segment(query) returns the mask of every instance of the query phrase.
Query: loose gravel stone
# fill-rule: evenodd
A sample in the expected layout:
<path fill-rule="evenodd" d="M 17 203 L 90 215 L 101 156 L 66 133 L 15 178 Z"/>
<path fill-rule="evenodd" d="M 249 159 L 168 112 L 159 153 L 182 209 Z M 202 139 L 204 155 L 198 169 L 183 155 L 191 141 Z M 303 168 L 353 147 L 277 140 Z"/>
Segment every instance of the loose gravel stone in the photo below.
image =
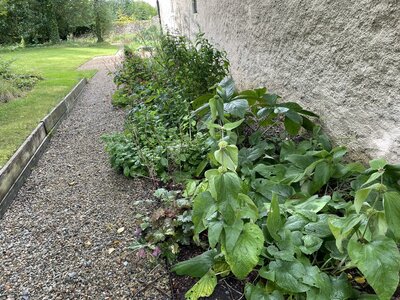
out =
<path fill-rule="evenodd" d="M 123 125 L 124 112 L 111 106 L 111 95 L 115 89 L 110 72 L 118 61 L 118 57 L 102 57 L 82 66 L 81 69 L 98 68 L 99 72 L 94 76 L 79 98 L 73 111 L 57 130 L 44 154 L 17 196 L 14 203 L 0 222 L 0 299 L 170 299 L 168 273 L 162 263 L 140 258 L 128 248 L 135 240 L 134 233 L 139 223 L 138 216 L 150 214 L 154 207 L 154 201 L 144 201 L 152 198 L 153 187 L 150 182 L 128 179 L 112 170 L 101 139 L 102 134 L 120 131 Z M 132 205 L 137 201 L 141 201 L 142 205 Z M 125 228 L 123 232 L 118 233 L 118 229 Z"/>

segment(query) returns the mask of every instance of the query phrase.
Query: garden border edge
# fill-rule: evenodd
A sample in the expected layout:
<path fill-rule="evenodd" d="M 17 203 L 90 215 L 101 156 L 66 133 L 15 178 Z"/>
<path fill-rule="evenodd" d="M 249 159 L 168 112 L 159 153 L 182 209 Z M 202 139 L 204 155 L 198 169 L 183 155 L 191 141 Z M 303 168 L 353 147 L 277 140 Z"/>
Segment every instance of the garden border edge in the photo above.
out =
<path fill-rule="evenodd" d="M 72 110 L 79 96 L 88 82 L 88 78 L 84 78 L 79 81 L 57 106 L 52 109 L 50 113 L 43 118 L 14 154 L 0 170 L 0 220 L 13 202 L 18 192 L 45 150 L 54 132 L 58 127 L 62 121 Z"/>

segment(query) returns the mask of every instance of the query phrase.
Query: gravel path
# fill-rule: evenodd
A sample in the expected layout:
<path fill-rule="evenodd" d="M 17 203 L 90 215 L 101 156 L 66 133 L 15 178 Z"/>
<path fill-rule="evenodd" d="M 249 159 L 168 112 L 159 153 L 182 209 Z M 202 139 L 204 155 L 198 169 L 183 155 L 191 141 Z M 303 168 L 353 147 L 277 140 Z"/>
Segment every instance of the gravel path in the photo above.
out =
<path fill-rule="evenodd" d="M 0 299 L 170 299 L 169 278 L 163 264 L 138 258 L 136 254 L 125 248 L 132 244 L 134 230 L 138 223 L 135 215 L 149 213 L 155 204 L 150 201 L 136 202 L 151 198 L 153 188 L 150 183 L 138 180 L 128 180 L 111 169 L 100 138 L 102 134 L 121 130 L 124 113 L 111 107 L 110 98 L 115 88 L 109 72 L 117 61 L 117 57 L 102 57 L 80 67 L 89 68 L 97 67 L 99 71 L 84 90 L 71 114 L 61 125 L 53 137 L 46 151 L 20 191 L 13 205 L 0 222 Z"/>

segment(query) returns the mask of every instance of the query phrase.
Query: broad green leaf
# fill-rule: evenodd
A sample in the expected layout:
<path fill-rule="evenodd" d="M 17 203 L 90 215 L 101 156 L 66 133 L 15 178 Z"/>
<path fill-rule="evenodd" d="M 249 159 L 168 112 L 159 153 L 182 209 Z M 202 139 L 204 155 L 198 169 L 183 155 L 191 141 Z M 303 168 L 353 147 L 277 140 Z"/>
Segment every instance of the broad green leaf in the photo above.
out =
<path fill-rule="evenodd" d="M 360 270 L 381 300 L 389 300 L 397 289 L 399 282 L 400 260 L 400 254 L 397 245 L 392 239 L 383 236 L 367 243 L 361 243 L 354 239 L 350 240 L 347 248 L 348 254 L 352 261 Z"/>
<path fill-rule="evenodd" d="M 266 179 L 257 179 L 251 183 L 256 192 L 261 194 L 263 196 L 269 200 L 273 200 L 272 199 L 273 194 L 277 194 L 279 202 L 282 202 L 288 198 L 295 194 L 294 188 L 290 186 L 285 184 L 279 184 Z"/>
<path fill-rule="evenodd" d="M 267 249 L 268 253 L 275 259 L 280 259 L 286 261 L 293 261 L 296 259 L 294 255 L 295 255 L 295 251 L 294 247 L 291 247 L 280 250 L 275 246 L 273 245 L 271 245 L 267 247 Z"/>
<path fill-rule="evenodd" d="M 278 106 L 274 108 L 274 113 L 277 114 L 281 114 L 285 113 L 289 111 L 289 108 Z"/>
<path fill-rule="evenodd" d="M 224 100 L 227 100 L 231 98 L 235 93 L 236 88 L 235 83 L 232 77 L 228 76 L 229 77 L 225 77 L 218 85 L 219 88 L 221 88 L 221 92 L 222 91 L 220 95 Z"/>
<path fill-rule="evenodd" d="M 185 261 L 180 262 L 173 266 L 172 271 L 179 275 L 186 275 L 199 278 L 205 275 L 211 268 L 214 262 L 214 258 L 218 253 L 217 249 L 213 249 L 205 252 L 197 256 Z"/>
<path fill-rule="evenodd" d="M 216 175 L 208 173 L 209 177 L 208 179 L 209 181 L 210 191 L 213 198 L 217 200 L 218 204 L 232 199 L 236 199 L 241 190 L 241 181 L 239 177 L 235 173 L 231 172 L 227 172 L 225 173 Z"/>
<path fill-rule="evenodd" d="M 357 213 L 360 213 L 360 211 L 364 202 L 365 202 L 369 195 L 371 191 L 371 188 L 364 188 L 366 189 L 361 189 L 356 192 L 354 200 L 354 206 Z"/>
<path fill-rule="evenodd" d="M 284 125 L 286 130 L 289 134 L 293 136 L 298 134 L 299 131 L 301 127 L 301 123 L 297 123 L 287 116 L 286 116 L 284 120 Z"/>
<path fill-rule="evenodd" d="M 314 117 L 319 118 L 319 115 L 316 114 L 310 111 L 302 109 L 300 112 L 301 114 Z"/>
<path fill-rule="evenodd" d="M 194 199 L 193 206 L 193 212 L 192 219 L 194 226 L 194 239 L 198 241 L 199 234 L 207 228 L 207 221 L 208 217 L 215 213 L 217 209 L 215 201 L 212 197 L 208 191 L 200 194 Z"/>
<path fill-rule="evenodd" d="M 301 293 L 306 292 L 312 288 L 309 285 L 304 283 L 304 280 L 307 275 L 307 269 L 301 262 L 297 261 L 289 261 L 276 260 L 269 263 L 268 267 L 262 267 L 259 271 L 260 276 L 264 278 L 272 281 L 278 286 L 282 289 L 290 293 Z"/>
<path fill-rule="evenodd" d="M 383 211 L 377 211 L 379 212 L 375 212 L 375 214 L 370 217 L 370 220 L 369 227 L 373 235 L 373 237 L 386 235 L 386 234 L 388 230 L 388 225 L 387 221 L 385 217 L 385 212 Z M 398 227 L 393 227 L 396 228 L 400 228 Z"/>
<path fill-rule="evenodd" d="M 192 106 L 195 110 L 205 105 L 206 104 L 208 104 L 208 101 L 215 95 L 211 94 L 205 94 L 197 98 L 192 102 Z"/>
<path fill-rule="evenodd" d="M 380 183 L 376 183 L 368 187 L 357 191 L 355 195 L 354 205 L 357 213 L 359 213 L 362 207 L 363 203 L 367 200 L 370 193 L 373 190 L 380 192 L 380 193 L 385 192 L 386 192 L 387 188 L 386 186 Z"/>
<path fill-rule="evenodd" d="M 390 230 L 392 231 L 397 241 L 399 241 L 400 239 L 400 193 L 398 192 L 386 192 L 383 197 L 384 197 L 384 203 L 385 217 Z"/>
<path fill-rule="evenodd" d="M 351 174 L 358 173 L 358 174 L 363 172 L 365 171 L 365 167 L 360 163 L 351 163 L 344 165 L 338 163 L 335 167 L 335 172 L 332 176 L 335 178 L 339 178 L 347 176 Z"/>
<path fill-rule="evenodd" d="M 237 219 L 234 223 L 229 225 L 225 224 L 224 226 L 225 238 L 225 248 L 227 253 L 230 253 L 234 248 L 242 232 L 244 227 L 244 223 L 241 219 Z"/>
<path fill-rule="evenodd" d="M 324 196 L 319 198 L 318 195 L 314 195 L 305 201 L 295 205 L 295 209 L 297 210 L 301 210 L 310 211 L 316 213 L 320 211 L 328 204 L 332 197 L 328 196 Z"/>
<path fill-rule="evenodd" d="M 291 231 L 299 231 L 303 230 L 304 226 L 309 223 L 309 220 L 302 216 L 298 214 L 295 214 L 288 217 L 284 225 L 284 228 Z"/>
<path fill-rule="evenodd" d="M 304 245 L 299 247 L 302 252 L 308 255 L 309 255 L 315 252 L 320 249 L 321 245 L 322 245 L 323 241 L 321 238 L 311 235 L 304 235 L 302 239 L 303 239 L 303 241 Z"/>
<path fill-rule="evenodd" d="M 301 125 L 303 120 L 302 118 L 297 112 L 293 111 L 293 108 L 289 108 L 292 110 L 290 110 L 284 115 L 288 118 L 294 122 L 300 125 Z"/>
<path fill-rule="evenodd" d="M 335 300 L 340 300 L 355 299 L 355 293 L 350 284 L 344 272 L 339 277 L 335 277 L 329 276 L 325 273 L 321 273 L 317 281 L 317 287 L 312 289 L 307 292 L 307 300 L 320 300 L 324 299 Z"/>
<path fill-rule="evenodd" d="M 369 162 L 370 167 L 374 170 L 377 170 L 382 169 L 387 165 L 387 161 L 384 159 L 374 159 Z"/>
<path fill-rule="evenodd" d="M 278 234 L 277 234 L 280 229 L 282 228 L 283 224 L 280 213 L 279 204 L 278 200 L 276 195 L 274 195 L 272 199 L 270 209 L 267 216 L 267 227 L 269 232 L 274 239 L 275 240 L 280 240 L 280 238 Z"/>
<path fill-rule="evenodd" d="M 244 194 L 240 193 L 239 195 L 238 193 L 238 200 L 240 201 L 240 205 L 241 207 L 239 213 L 240 218 L 247 219 L 249 219 L 255 222 L 257 221 L 259 216 L 258 212 L 258 208 L 250 197 Z"/>
<path fill-rule="evenodd" d="M 337 147 L 333 149 L 332 149 L 331 153 L 333 154 L 333 161 L 336 163 L 342 160 L 343 156 L 347 153 L 347 148 L 342 146 L 338 147 Z"/>
<path fill-rule="evenodd" d="M 234 116 L 236 116 L 240 118 L 244 118 L 245 115 L 247 110 L 249 107 L 248 101 L 244 99 L 236 99 L 238 100 L 234 100 L 228 103 L 224 103 L 224 111 Z"/>
<path fill-rule="evenodd" d="M 265 287 L 263 287 L 260 283 L 255 286 L 249 283 L 247 283 L 245 287 L 245 296 L 247 300 L 284 300 L 283 296 L 280 292 L 276 290 L 271 293 L 268 293 Z"/>
<path fill-rule="evenodd" d="M 267 93 L 268 94 L 263 95 L 263 97 L 262 97 L 265 101 L 267 105 L 272 106 L 276 105 L 277 100 L 281 97 L 279 95 Z"/>
<path fill-rule="evenodd" d="M 331 171 L 330 164 L 325 161 L 322 161 L 316 165 L 315 168 L 313 178 L 313 188 L 312 193 L 317 192 L 328 182 L 331 176 Z"/>
<path fill-rule="evenodd" d="M 213 123 L 217 118 L 217 113 L 218 115 L 217 108 L 217 99 L 214 97 L 209 100 L 210 111 L 211 113 L 211 123 Z"/>
<path fill-rule="evenodd" d="M 217 244 L 219 241 L 220 237 L 223 227 L 223 222 L 221 221 L 210 221 L 208 225 L 208 237 L 209 243 L 211 248 L 214 248 Z"/>
<path fill-rule="evenodd" d="M 224 124 L 223 129 L 230 131 L 238 127 L 243 123 L 244 119 L 242 119 L 240 120 L 235 122 L 229 123 Z"/>
<path fill-rule="evenodd" d="M 295 112 L 299 112 L 303 109 L 302 108 L 298 103 L 294 102 L 286 102 L 284 103 L 280 103 L 279 106 L 282 106 L 290 109 L 291 111 Z"/>
<path fill-rule="evenodd" d="M 208 162 L 205 158 L 198 166 L 195 171 L 194 174 L 197 177 L 199 177 L 205 169 L 208 164 Z"/>
<path fill-rule="evenodd" d="M 217 284 L 217 278 L 214 272 L 214 271 L 211 270 L 206 274 L 187 292 L 186 291 L 185 298 L 188 300 L 197 300 L 202 297 L 207 297 L 212 295 Z"/>
<path fill-rule="evenodd" d="M 225 147 L 218 150 L 214 152 L 214 156 L 217 161 L 224 167 L 228 169 L 228 170 L 235 171 L 238 165 L 238 148 L 234 145 L 229 145 Z"/>
<path fill-rule="evenodd" d="M 305 155 L 291 154 L 293 155 L 288 155 L 286 159 L 287 160 L 292 163 L 296 166 L 302 169 L 305 169 L 318 160 L 319 159 L 315 157 L 310 155 Z"/>
<path fill-rule="evenodd" d="M 354 231 L 359 224 L 367 218 L 364 214 L 360 215 L 352 214 L 352 215 L 340 218 L 341 217 L 334 216 L 330 217 L 328 221 L 330 229 L 336 240 L 336 245 L 339 251 L 343 253 L 343 241 L 351 237 Z"/>
<path fill-rule="evenodd" d="M 226 261 L 230 266 L 233 273 L 238 279 L 244 279 L 254 268 L 257 264 L 259 260 L 259 256 L 263 248 L 264 242 L 264 238 L 262 230 L 255 224 L 251 223 L 245 223 L 243 230 L 232 251 L 227 252 L 224 243 L 222 246 L 221 251 L 224 253 Z"/>
<path fill-rule="evenodd" d="M 378 172 L 380 171 L 376 172 L 372 174 L 371 175 L 368 179 L 362 186 L 363 187 L 364 187 L 376 180 L 382 176 L 384 172 Z"/>
<path fill-rule="evenodd" d="M 309 223 L 304 226 L 304 233 L 322 238 L 324 238 L 328 237 L 332 235 L 332 233 L 329 227 L 328 220 L 330 216 L 331 215 L 325 214 L 318 214 L 317 218 L 319 219 L 315 222 L 307 222 Z"/>

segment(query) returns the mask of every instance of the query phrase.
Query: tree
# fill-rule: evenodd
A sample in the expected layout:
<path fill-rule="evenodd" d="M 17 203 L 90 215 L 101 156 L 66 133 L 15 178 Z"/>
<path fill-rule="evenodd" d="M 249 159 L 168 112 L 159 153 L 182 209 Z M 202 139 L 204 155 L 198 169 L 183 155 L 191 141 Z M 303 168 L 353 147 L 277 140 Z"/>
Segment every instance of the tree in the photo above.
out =
<path fill-rule="evenodd" d="M 99 43 L 104 41 L 104 34 L 111 26 L 111 7 L 107 1 L 103 0 L 93 0 L 94 17 L 95 19 L 94 30 L 97 40 L 98 44 Z"/>
<path fill-rule="evenodd" d="M 54 0 L 47 0 L 46 2 L 45 13 L 47 18 L 46 27 L 47 27 L 49 32 L 48 34 L 49 40 L 53 43 L 59 43 L 60 39 L 59 31 L 55 10 Z"/>

